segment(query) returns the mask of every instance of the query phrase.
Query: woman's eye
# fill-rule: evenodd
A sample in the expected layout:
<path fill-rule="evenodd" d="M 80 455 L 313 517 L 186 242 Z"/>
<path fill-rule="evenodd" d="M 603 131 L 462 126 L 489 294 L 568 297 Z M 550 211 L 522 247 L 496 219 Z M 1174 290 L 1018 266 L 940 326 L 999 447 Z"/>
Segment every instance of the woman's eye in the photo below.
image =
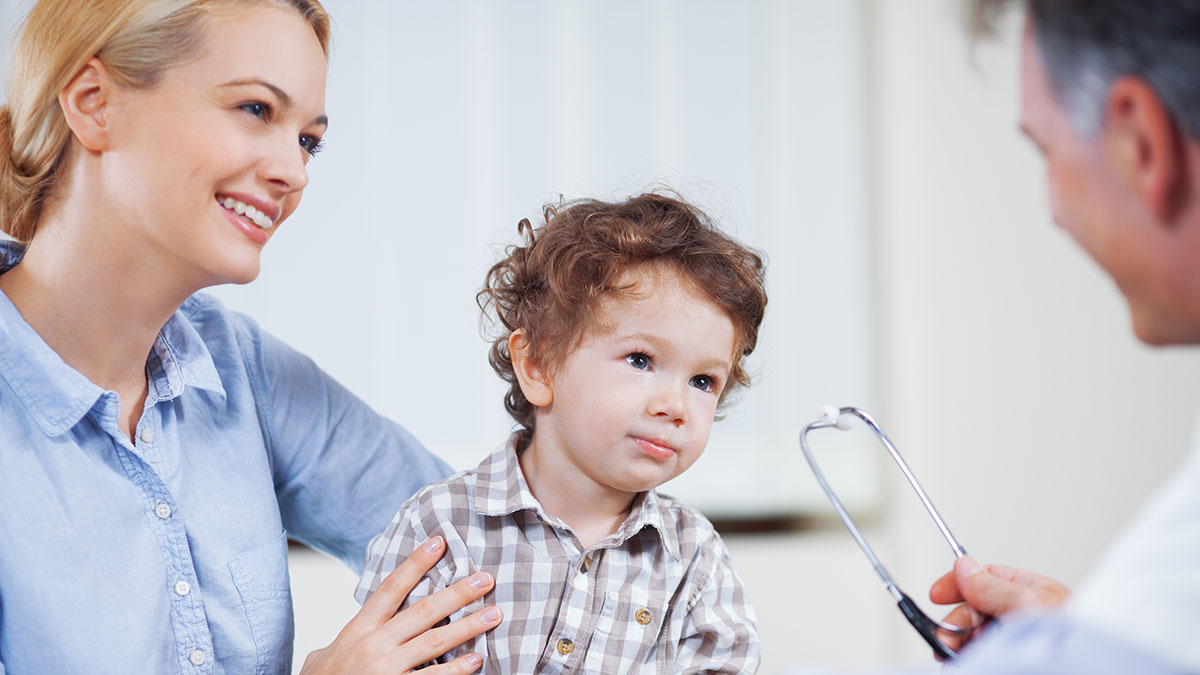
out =
<path fill-rule="evenodd" d="M 238 106 L 239 108 L 260 119 L 265 120 L 269 118 L 270 112 L 270 107 L 268 104 L 261 102 L 248 102 Z"/>
<path fill-rule="evenodd" d="M 309 135 L 302 135 L 299 139 L 300 146 L 307 152 L 309 156 L 314 156 L 320 152 L 323 148 L 323 139 Z"/>
<path fill-rule="evenodd" d="M 644 370 L 648 368 L 650 364 L 650 359 L 646 354 L 640 353 L 633 353 L 626 356 L 626 361 L 633 367 L 640 370 Z"/>
<path fill-rule="evenodd" d="M 713 380 L 709 376 L 703 375 L 695 375 L 689 381 L 689 385 L 702 391 L 712 391 L 713 387 Z"/>

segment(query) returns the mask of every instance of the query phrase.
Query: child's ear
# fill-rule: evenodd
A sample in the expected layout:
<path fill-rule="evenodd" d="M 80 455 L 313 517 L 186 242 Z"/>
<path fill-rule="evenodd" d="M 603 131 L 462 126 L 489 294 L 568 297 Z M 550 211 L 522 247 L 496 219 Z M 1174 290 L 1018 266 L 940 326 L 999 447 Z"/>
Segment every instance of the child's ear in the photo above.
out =
<path fill-rule="evenodd" d="M 522 392 L 527 400 L 536 407 L 543 407 L 549 405 L 553 399 L 553 392 L 548 374 L 539 361 L 533 356 L 530 342 L 524 332 L 520 329 L 513 332 L 508 341 L 509 352 L 517 379 Z"/>

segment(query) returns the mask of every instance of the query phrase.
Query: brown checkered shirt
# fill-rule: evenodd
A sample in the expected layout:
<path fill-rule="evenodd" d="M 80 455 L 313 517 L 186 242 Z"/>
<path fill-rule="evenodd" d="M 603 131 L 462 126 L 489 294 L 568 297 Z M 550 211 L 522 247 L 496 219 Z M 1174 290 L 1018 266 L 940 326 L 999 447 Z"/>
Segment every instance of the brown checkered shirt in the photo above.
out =
<path fill-rule="evenodd" d="M 544 511 L 526 485 L 511 438 L 475 468 L 426 487 L 409 500 L 386 529 L 368 547 L 366 566 L 355 595 L 361 603 L 378 587 L 382 579 L 428 537 L 440 533 L 447 542 L 447 554 L 408 596 L 404 607 L 479 570 L 488 571 L 497 579 L 493 592 L 451 616 L 452 621 L 494 603 L 505 612 L 502 625 L 443 656 L 439 663 L 473 651 L 484 656 L 483 673 L 753 673 L 758 669 L 759 645 L 754 613 L 722 540 L 704 516 L 670 497 L 649 491 L 637 497 L 630 514 L 618 531 L 589 548 L 583 549 L 567 524 Z"/>

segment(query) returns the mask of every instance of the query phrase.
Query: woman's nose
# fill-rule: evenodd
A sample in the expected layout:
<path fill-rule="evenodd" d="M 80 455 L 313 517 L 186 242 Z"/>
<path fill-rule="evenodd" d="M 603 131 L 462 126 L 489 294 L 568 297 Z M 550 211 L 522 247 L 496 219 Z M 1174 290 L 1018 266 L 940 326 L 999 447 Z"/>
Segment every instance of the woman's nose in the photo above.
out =
<path fill-rule="evenodd" d="M 274 188 L 284 194 L 301 191 L 307 186 L 308 178 L 306 163 L 307 157 L 306 152 L 295 137 L 286 138 L 281 137 L 273 137 L 260 165 L 260 174 Z"/>

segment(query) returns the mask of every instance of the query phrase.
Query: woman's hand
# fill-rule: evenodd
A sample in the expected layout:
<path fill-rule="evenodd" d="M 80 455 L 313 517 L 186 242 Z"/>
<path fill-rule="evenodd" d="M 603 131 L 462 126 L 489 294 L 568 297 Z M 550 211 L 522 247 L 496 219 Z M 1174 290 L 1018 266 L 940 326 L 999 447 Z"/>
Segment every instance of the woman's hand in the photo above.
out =
<path fill-rule="evenodd" d="M 940 630 L 938 635 L 946 645 L 956 650 L 973 638 L 990 618 L 1018 610 L 1056 607 L 1069 599 L 1070 590 L 1054 579 L 1021 569 L 995 564 L 982 566 L 968 555 L 956 560 L 953 570 L 935 581 L 930 591 L 930 599 L 937 604 L 965 603 L 953 609 L 942 621 L 946 623 L 977 629 L 965 636 L 951 634 Z"/>
<path fill-rule="evenodd" d="M 499 624 L 502 617 L 498 607 L 488 607 L 448 625 L 432 628 L 438 622 L 490 591 L 495 580 L 485 572 L 477 573 L 427 597 L 398 613 L 398 609 L 413 588 L 441 557 L 446 543 L 439 535 L 426 541 L 406 560 L 385 578 L 376 592 L 367 599 L 360 610 L 328 647 L 312 653 L 306 658 L 301 675 L 395 673 L 406 673 Z M 464 674 L 476 671 L 481 666 L 482 656 L 472 653 L 421 671 L 433 674 Z"/>

